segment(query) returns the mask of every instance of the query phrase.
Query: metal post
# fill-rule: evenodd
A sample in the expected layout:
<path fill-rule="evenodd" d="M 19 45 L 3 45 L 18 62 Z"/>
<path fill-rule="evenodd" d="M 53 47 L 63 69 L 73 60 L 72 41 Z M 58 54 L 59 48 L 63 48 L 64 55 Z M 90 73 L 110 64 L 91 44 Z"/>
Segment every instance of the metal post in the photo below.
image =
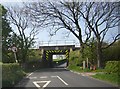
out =
<path fill-rule="evenodd" d="M 16 63 L 18 63 L 17 56 L 16 57 L 17 47 L 13 46 L 12 48 L 12 52 L 13 51 Z"/>
<path fill-rule="evenodd" d="M 83 69 L 85 69 L 85 61 L 83 61 Z"/>
<path fill-rule="evenodd" d="M 16 63 L 18 63 L 17 56 L 16 57 L 16 52 L 14 52 L 14 55 Z"/>

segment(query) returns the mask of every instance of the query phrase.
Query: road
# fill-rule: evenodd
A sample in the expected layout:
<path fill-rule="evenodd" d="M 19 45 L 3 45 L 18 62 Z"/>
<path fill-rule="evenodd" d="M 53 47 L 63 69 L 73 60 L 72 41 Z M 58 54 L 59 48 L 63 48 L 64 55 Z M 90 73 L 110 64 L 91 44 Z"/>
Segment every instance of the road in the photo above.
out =
<path fill-rule="evenodd" d="M 64 68 L 60 67 L 61 68 L 57 67 L 59 68 L 49 68 L 38 70 L 32 73 L 31 73 L 15 86 L 16 87 L 33 87 L 37 89 L 38 87 L 38 89 L 42 89 L 46 87 L 47 89 L 47 87 L 52 88 L 50 87 L 54 88 L 53 87 L 59 88 L 57 87 L 69 88 L 71 89 L 72 88 L 74 89 L 80 87 L 91 87 L 96 89 L 98 87 L 104 87 L 104 89 L 107 89 L 108 87 L 112 87 L 110 88 L 109 89 L 113 88 L 111 89 L 115 89 L 113 87 L 116 87 L 112 85 L 102 81 L 91 78 L 92 77 L 83 76 L 80 74 L 78 74 L 71 72 L 68 70 Z"/>

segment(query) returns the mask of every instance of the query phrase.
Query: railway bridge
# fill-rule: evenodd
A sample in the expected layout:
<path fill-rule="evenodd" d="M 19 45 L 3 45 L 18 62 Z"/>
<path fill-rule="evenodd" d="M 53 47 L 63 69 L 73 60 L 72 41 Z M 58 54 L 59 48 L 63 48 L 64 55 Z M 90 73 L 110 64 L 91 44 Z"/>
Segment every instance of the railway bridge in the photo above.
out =
<path fill-rule="evenodd" d="M 75 50 L 78 49 L 79 49 L 79 47 L 75 47 L 75 45 L 61 45 L 57 46 L 39 46 L 39 50 L 41 50 L 42 54 L 42 58 L 43 66 L 48 67 L 54 67 L 53 57 L 52 59 L 53 55 L 57 55 L 55 54 L 59 55 L 64 54 L 66 58 L 67 65 L 65 66 L 68 66 L 69 60 L 69 54 L 70 52 Z"/>

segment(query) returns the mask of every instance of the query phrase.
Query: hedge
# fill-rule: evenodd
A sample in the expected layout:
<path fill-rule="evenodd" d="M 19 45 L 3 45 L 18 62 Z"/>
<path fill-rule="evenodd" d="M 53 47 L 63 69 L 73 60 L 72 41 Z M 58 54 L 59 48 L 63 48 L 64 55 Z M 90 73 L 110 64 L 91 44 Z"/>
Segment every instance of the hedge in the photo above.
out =
<path fill-rule="evenodd" d="M 3 62 L 2 67 L 2 87 L 12 87 L 20 81 L 23 77 L 24 75 L 25 77 L 25 72 L 23 71 L 19 65 L 20 64 L 14 63 L 6 63 L 4 64 Z"/>
<path fill-rule="evenodd" d="M 105 69 L 107 73 L 120 73 L 120 61 L 108 61 L 106 64 Z"/>

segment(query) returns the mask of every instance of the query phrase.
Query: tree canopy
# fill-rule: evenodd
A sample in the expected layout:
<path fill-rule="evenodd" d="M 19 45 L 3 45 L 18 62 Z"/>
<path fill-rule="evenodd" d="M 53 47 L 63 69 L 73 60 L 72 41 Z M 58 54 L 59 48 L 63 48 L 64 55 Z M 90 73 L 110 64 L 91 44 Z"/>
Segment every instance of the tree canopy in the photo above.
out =
<path fill-rule="evenodd" d="M 27 10 L 28 10 L 31 15 L 32 18 L 35 19 L 36 22 L 42 22 L 44 23 L 38 25 L 42 25 L 45 27 L 47 26 L 52 27 L 52 31 L 56 32 L 61 29 L 65 30 L 65 29 L 69 31 L 79 40 L 81 49 L 81 53 L 85 53 L 83 52 L 86 45 L 91 46 L 88 44 L 89 39 L 93 37 L 96 39 L 97 43 L 96 47 L 97 51 L 96 51 L 97 53 L 98 67 L 100 67 L 100 62 L 102 59 L 102 52 L 105 48 L 109 47 L 120 38 L 120 34 L 118 33 L 117 32 L 120 20 L 119 15 L 119 9 L 120 5 L 119 2 L 79 2 L 72 0 L 74 1 L 69 2 L 65 1 L 51 2 L 36 2 L 28 4 L 25 5 Z M 111 30 L 115 30 L 116 32 L 116 34 L 111 38 L 113 38 L 108 46 L 103 46 L 104 42 L 105 42 L 106 36 Z"/>
<path fill-rule="evenodd" d="M 5 62 L 9 62 L 10 60 L 8 54 L 9 53 L 8 48 L 10 47 L 11 41 L 11 36 L 12 30 L 10 26 L 10 24 L 7 18 L 7 10 L 3 7 L 5 6 L 0 5 L 2 9 L 2 61 Z"/>

